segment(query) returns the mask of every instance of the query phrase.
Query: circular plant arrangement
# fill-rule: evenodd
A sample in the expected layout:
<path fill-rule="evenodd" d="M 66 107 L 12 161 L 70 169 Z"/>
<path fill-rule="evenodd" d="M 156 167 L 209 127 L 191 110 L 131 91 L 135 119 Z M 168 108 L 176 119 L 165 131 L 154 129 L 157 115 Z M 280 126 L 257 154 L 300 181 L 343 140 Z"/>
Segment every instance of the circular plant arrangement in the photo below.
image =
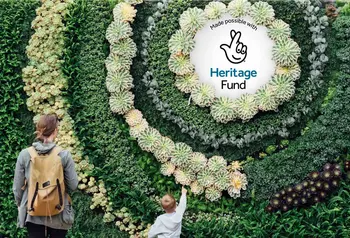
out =
<path fill-rule="evenodd" d="M 219 2 L 211 2 L 206 6 L 204 10 L 197 8 L 190 8 L 181 14 L 179 21 L 181 29 L 176 31 L 171 37 L 168 44 L 171 55 L 168 62 L 169 68 L 172 72 L 176 74 L 175 81 L 175 86 L 182 92 L 191 94 L 190 98 L 197 105 L 201 107 L 210 107 L 210 113 L 217 122 L 226 123 L 235 119 L 240 119 L 247 121 L 257 114 L 259 110 L 264 111 L 277 110 L 278 106 L 287 101 L 294 95 L 295 89 L 295 82 L 300 76 L 301 71 L 297 61 L 300 54 L 300 49 L 298 45 L 291 37 L 291 30 L 288 24 L 281 20 L 274 18 L 275 14 L 272 6 L 265 2 L 257 2 L 252 4 L 246 0 L 235 0 L 230 2 L 227 6 L 223 3 Z M 195 68 L 190 59 L 190 54 L 195 46 L 195 39 L 196 33 L 202 29 L 209 20 L 216 20 L 221 18 L 225 13 L 229 13 L 234 18 L 249 16 L 253 19 L 256 24 L 267 27 L 268 31 L 268 35 L 275 43 L 272 50 L 272 56 L 276 66 L 275 72 L 269 83 L 257 90 L 255 94 L 243 94 L 240 98 L 233 100 L 227 97 L 216 97 L 214 87 L 210 85 L 199 82 L 199 77 L 195 71 Z M 238 50 L 243 54 L 248 48 L 245 46 Z"/>
<path fill-rule="evenodd" d="M 106 87 L 111 94 L 109 102 L 111 109 L 114 113 L 124 115 L 127 123 L 130 127 L 130 135 L 137 139 L 139 145 L 142 150 L 152 153 L 161 164 L 161 173 L 167 176 L 173 175 L 177 183 L 190 186 L 193 193 L 197 195 L 201 194 L 205 191 L 205 196 L 208 200 L 213 201 L 217 200 L 222 196 L 222 191 L 227 190 L 230 196 L 234 198 L 240 197 L 241 190 L 246 190 L 247 186 L 247 180 L 246 175 L 240 172 L 242 168 L 239 162 L 235 161 L 228 165 L 226 160 L 221 156 L 213 156 L 208 159 L 204 154 L 192 151 L 192 148 L 186 144 L 181 142 L 175 143 L 170 138 L 162 136 L 156 129 L 148 125 L 148 122 L 143 117 L 142 112 L 134 108 L 133 100 L 134 96 L 130 90 L 133 86 L 130 71 L 132 60 L 136 55 L 136 45 L 131 38 L 132 34 L 132 29 L 130 25 L 136 15 L 136 10 L 131 4 L 122 2 L 116 5 L 113 11 L 114 20 L 107 29 L 106 38 L 110 44 L 110 54 L 105 62 L 107 70 Z"/>

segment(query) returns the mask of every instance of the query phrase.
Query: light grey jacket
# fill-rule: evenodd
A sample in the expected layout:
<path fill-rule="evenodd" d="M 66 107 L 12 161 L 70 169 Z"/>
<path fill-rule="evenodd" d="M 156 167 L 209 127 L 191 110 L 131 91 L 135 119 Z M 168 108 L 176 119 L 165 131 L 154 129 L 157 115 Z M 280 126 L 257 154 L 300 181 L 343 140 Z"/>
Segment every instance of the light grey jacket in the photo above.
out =
<path fill-rule="evenodd" d="M 20 153 L 17 160 L 14 180 L 13 189 L 15 199 L 18 209 L 18 227 L 24 228 L 27 222 L 29 222 L 40 225 L 45 225 L 50 228 L 67 230 L 71 228 L 74 220 L 74 211 L 72 207 L 69 203 L 66 195 L 64 210 L 62 213 L 51 217 L 34 217 L 27 214 L 28 191 L 28 187 L 27 185 L 23 191 L 22 188 L 25 183 L 25 177 L 27 181 L 29 181 L 30 169 L 30 155 L 27 149 L 23 149 Z M 74 162 L 69 151 L 64 150 L 58 154 L 61 158 L 64 171 L 64 175 L 66 190 L 75 190 L 78 185 L 78 180 Z M 55 143 L 46 143 L 36 142 L 32 144 L 38 153 L 39 154 L 45 154 L 51 151 L 56 146 Z"/>
<path fill-rule="evenodd" d="M 157 218 L 154 224 L 152 225 L 150 230 L 148 234 L 148 238 L 152 238 L 156 237 L 161 238 L 180 238 L 182 226 L 182 221 L 184 213 L 186 209 L 186 202 L 187 204 L 186 195 L 182 194 L 179 204 L 177 207 L 175 212 L 170 214 L 166 213 L 159 216 Z"/>

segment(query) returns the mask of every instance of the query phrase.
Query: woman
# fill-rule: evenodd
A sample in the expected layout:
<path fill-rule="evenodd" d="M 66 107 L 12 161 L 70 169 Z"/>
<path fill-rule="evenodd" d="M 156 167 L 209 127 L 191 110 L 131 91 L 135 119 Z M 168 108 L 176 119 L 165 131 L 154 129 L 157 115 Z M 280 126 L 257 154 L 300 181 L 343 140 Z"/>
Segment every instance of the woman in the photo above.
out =
<path fill-rule="evenodd" d="M 68 193 L 65 194 L 64 205 L 64 210 L 57 215 L 48 217 L 38 216 L 32 216 L 27 213 L 28 193 L 28 186 L 26 186 L 26 181 L 29 181 L 30 171 L 30 165 L 31 157 L 27 148 L 21 151 L 17 160 L 14 181 L 13 190 L 18 208 L 18 226 L 22 228 L 27 227 L 29 235 L 29 238 L 39 238 L 49 236 L 52 238 L 58 238 L 65 237 L 68 229 L 70 229 L 73 223 L 74 217 L 74 213 L 68 198 Z M 38 155 L 47 154 L 57 145 L 54 142 L 57 135 L 59 122 L 56 115 L 42 115 L 36 125 L 37 142 L 33 142 L 33 146 Z M 64 175 L 64 181 L 66 190 L 75 190 L 78 185 L 78 181 L 74 162 L 69 151 L 64 150 L 57 154 L 61 159 Z"/>

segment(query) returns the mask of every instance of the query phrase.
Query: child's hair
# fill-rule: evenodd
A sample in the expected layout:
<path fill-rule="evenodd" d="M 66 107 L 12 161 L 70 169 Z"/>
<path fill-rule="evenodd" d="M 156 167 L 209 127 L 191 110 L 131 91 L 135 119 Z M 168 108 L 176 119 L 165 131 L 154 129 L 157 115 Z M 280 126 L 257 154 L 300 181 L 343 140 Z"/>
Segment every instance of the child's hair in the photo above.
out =
<path fill-rule="evenodd" d="M 50 114 L 46 115 L 42 115 L 36 125 L 36 130 L 35 135 L 36 133 L 36 139 L 42 142 L 46 142 L 47 137 L 48 137 L 53 134 L 56 129 L 58 126 L 58 118 L 56 114 Z"/>
<path fill-rule="evenodd" d="M 163 197 L 161 201 L 161 204 L 163 208 L 166 212 L 171 212 L 175 209 L 176 205 L 176 201 L 172 194 L 167 194 L 164 196 Z"/>

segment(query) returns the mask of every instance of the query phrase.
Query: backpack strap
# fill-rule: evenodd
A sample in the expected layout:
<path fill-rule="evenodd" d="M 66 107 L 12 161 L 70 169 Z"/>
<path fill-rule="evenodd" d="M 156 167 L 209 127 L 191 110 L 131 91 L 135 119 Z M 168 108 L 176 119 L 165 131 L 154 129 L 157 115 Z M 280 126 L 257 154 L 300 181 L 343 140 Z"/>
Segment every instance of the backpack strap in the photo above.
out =
<path fill-rule="evenodd" d="M 59 153 L 60 153 L 64 150 L 60 147 L 59 146 L 55 146 L 50 153 L 50 155 L 57 155 L 58 157 Z"/>
<path fill-rule="evenodd" d="M 32 147 L 34 146 L 30 147 L 29 146 L 28 151 L 30 155 L 31 159 L 33 159 L 38 156 L 38 154 L 34 147 Z"/>

